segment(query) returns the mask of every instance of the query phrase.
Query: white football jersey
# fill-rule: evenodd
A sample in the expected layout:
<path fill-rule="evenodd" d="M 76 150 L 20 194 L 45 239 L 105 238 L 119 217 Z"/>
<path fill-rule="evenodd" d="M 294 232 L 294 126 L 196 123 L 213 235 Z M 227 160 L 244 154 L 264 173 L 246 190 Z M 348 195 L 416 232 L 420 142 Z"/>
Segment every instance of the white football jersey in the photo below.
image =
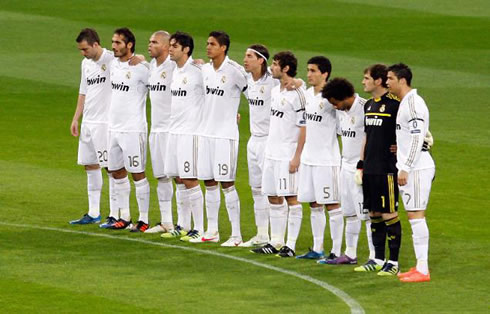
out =
<path fill-rule="evenodd" d="M 280 84 L 279 80 L 275 79 L 274 80 L 268 71 L 266 74 L 256 81 L 253 78 L 251 74 L 248 74 L 248 86 L 245 94 L 249 104 L 250 133 L 254 136 L 267 136 L 269 132 L 271 101 L 271 92 L 274 87 Z"/>
<path fill-rule="evenodd" d="M 341 137 L 342 143 L 342 167 L 347 170 L 354 171 L 356 170 L 357 162 L 359 161 L 364 135 L 364 106 L 367 101 L 356 94 L 355 96 L 355 100 L 351 108 L 347 111 L 337 111 L 338 125 L 338 132 Z"/>
<path fill-rule="evenodd" d="M 340 166 L 340 152 L 339 143 L 337 137 L 337 130 L 336 111 L 330 103 L 322 97 L 321 92 L 315 95 L 314 87 L 310 87 L 306 92 L 306 103 L 304 116 L 306 123 L 306 139 L 304 148 L 301 157 L 301 163 L 313 166 Z"/>
<path fill-rule="evenodd" d="M 267 141 L 265 154 L 268 159 L 290 161 L 294 156 L 296 150 L 300 132 L 300 127 L 305 127 L 304 115 L 306 102 L 304 89 L 298 89 L 291 91 L 285 89 L 281 91 L 280 86 L 277 86 L 272 89 L 271 96 L 270 127 Z"/>
<path fill-rule="evenodd" d="M 172 81 L 172 76 L 175 66 L 175 62 L 171 61 L 169 55 L 164 62 L 158 66 L 157 65 L 156 59 L 152 59 L 150 63 L 150 74 L 148 82 L 148 87 L 151 104 L 151 132 L 168 132 L 170 121 L 171 100 L 170 85 Z"/>
<path fill-rule="evenodd" d="M 205 101 L 203 109 L 203 118 L 200 127 L 200 134 L 209 137 L 222 138 L 238 140 L 238 134 L 237 116 L 240 100 L 240 96 L 247 86 L 247 76 L 242 66 L 226 57 L 219 69 L 215 71 L 211 62 L 206 64 L 202 68 L 203 81 L 205 90 Z"/>
<path fill-rule="evenodd" d="M 80 83 L 79 94 L 85 95 L 85 99 L 82 123 L 95 123 L 108 123 L 108 115 L 111 98 L 110 67 L 114 57 L 113 53 L 104 48 L 99 60 L 95 61 L 90 59 L 84 58 L 81 64 L 81 79 Z"/>
<path fill-rule="evenodd" d="M 201 70 L 201 66 L 193 63 L 192 57 L 189 58 L 182 68 L 176 67 L 173 76 L 171 85 L 172 105 L 171 103 L 170 133 L 179 134 L 198 134 L 198 128 L 201 122 L 202 113 L 204 101 L 204 95 L 203 80 Z"/>
<path fill-rule="evenodd" d="M 422 97 L 418 96 L 416 88 L 412 90 L 404 96 L 400 104 L 396 119 L 397 161 L 396 165 L 399 170 L 403 170 L 407 172 L 414 170 L 426 169 L 435 167 L 434 162 L 429 152 L 422 150 L 424 139 L 426 134 L 429 129 L 429 112 L 426 104 Z"/>
<path fill-rule="evenodd" d="M 112 94 L 109 115 L 110 122 L 109 126 L 111 131 L 128 132 L 147 132 L 146 105 L 147 88 L 149 72 L 149 67 L 148 63 L 141 63 L 131 67 L 128 62 L 120 62 L 118 58 L 112 62 L 111 69 L 111 76 Z"/>

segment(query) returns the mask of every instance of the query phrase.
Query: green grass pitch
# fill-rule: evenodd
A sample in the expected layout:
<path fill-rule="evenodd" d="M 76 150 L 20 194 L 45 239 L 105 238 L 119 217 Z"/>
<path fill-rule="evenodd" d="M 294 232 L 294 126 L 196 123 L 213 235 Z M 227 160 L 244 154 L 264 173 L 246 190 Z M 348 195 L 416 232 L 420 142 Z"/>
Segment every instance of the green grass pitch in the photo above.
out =
<path fill-rule="evenodd" d="M 71 1 L 23 1 L 1 0 L 0 12 L 0 307 L 4 313 L 41 312 L 102 313 L 148 311 L 152 312 L 235 313 L 251 312 L 272 313 L 302 313 L 347 312 L 356 309 L 370 313 L 395 312 L 489 312 L 489 201 L 490 109 L 488 98 L 490 91 L 490 2 L 482 0 L 417 0 L 409 1 L 369 0 L 309 1 L 109 1 L 93 2 Z M 299 76 L 305 78 L 306 60 L 313 55 L 327 55 L 333 63 L 333 75 L 351 79 L 363 97 L 360 81 L 364 67 L 376 62 L 391 64 L 402 61 L 412 67 L 414 75 L 413 85 L 426 100 L 431 114 L 431 130 L 435 138 L 434 155 L 437 171 L 427 215 L 430 232 L 430 263 L 432 282 L 422 284 L 403 284 L 395 279 L 354 273 L 352 267 L 323 267 L 311 262 L 254 255 L 243 249 L 227 249 L 211 245 L 198 246 L 205 253 L 181 249 L 197 247 L 174 241 L 163 241 L 156 235 L 130 235 L 125 232 L 103 232 L 96 226 L 76 227 L 66 224 L 86 211 L 86 175 L 76 163 L 77 140 L 70 135 L 69 127 L 77 99 L 81 56 L 77 53 L 75 38 L 82 27 L 95 27 L 101 36 L 102 45 L 109 48 L 113 29 L 129 26 L 136 34 L 136 52 L 146 55 L 147 39 L 157 29 L 188 31 L 195 37 L 195 57 L 205 58 L 205 41 L 210 30 L 221 29 L 231 35 L 230 56 L 241 64 L 245 48 L 252 43 L 265 43 L 273 53 L 285 49 L 291 49 L 299 58 Z M 246 239 L 255 232 L 251 194 L 248 184 L 245 150 L 249 134 L 247 105 L 243 100 L 240 111 L 242 115 L 237 187 L 241 200 L 242 233 Z M 403 222 L 403 239 L 400 260 L 402 270 L 414 265 L 410 228 L 404 211 L 400 210 Z M 304 220 L 296 251 L 303 252 L 312 244 L 308 209 L 304 205 Z M 346 294 L 359 308 L 314 283 L 289 275 L 288 271 L 317 280 Z M 155 180 L 151 178 L 152 189 L 150 219 L 158 222 Z M 226 212 L 223 206 L 220 212 L 220 231 L 225 239 L 230 233 Z M 368 257 L 363 227 L 358 254 L 361 262 Z M 102 214 L 108 213 L 107 184 L 104 184 Z M 134 218 L 138 215 L 133 190 L 131 206 Z M 328 230 L 324 246 L 330 247 Z M 97 236 L 69 231 L 88 232 Z"/>

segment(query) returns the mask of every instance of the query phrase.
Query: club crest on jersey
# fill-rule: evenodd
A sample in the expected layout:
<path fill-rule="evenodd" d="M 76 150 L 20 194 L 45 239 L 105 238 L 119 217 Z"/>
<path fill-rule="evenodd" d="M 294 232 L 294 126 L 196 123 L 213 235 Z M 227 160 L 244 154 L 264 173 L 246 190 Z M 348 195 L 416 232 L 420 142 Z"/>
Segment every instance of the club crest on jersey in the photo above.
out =
<path fill-rule="evenodd" d="M 355 124 L 355 117 L 352 117 L 351 120 L 351 124 Z"/>
<path fill-rule="evenodd" d="M 187 77 L 184 77 L 182 81 L 183 84 L 187 84 Z"/>
<path fill-rule="evenodd" d="M 102 64 L 101 69 L 103 70 L 101 71 L 106 71 L 107 67 L 106 64 Z"/>
<path fill-rule="evenodd" d="M 126 76 L 128 80 L 129 79 L 131 78 L 131 72 L 127 72 Z"/>
<path fill-rule="evenodd" d="M 369 106 L 367 110 L 368 111 L 372 110 L 371 109 L 371 106 Z"/>
<path fill-rule="evenodd" d="M 384 112 L 385 110 L 385 105 L 384 104 L 382 105 L 381 106 L 379 110 L 380 112 Z"/>
<path fill-rule="evenodd" d="M 281 101 L 281 105 L 286 105 L 286 99 L 283 98 Z"/>
<path fill-rule="evenodd" d="M 221 82 L 224 83 L 226 82 L 226 76 L 223 75 L 221 79 Z"/>
<path fill-rule="evenodd" d="M 323 101 L 319 103 L 319 108 L 322 110 L 325 106 L 324 102 Z"/>
<path fill-rule="evenodd" d="M 260 90 L 260 94 L 261 92 L 263 95 L 264 91 L 264 86 L 262 86 Z"/>
<path fill-rule="evenodd" d="M 163 79 L 167 78 L 166 77 L 166 72 L 164 71 L 162 72 L 160 77 Z"/>

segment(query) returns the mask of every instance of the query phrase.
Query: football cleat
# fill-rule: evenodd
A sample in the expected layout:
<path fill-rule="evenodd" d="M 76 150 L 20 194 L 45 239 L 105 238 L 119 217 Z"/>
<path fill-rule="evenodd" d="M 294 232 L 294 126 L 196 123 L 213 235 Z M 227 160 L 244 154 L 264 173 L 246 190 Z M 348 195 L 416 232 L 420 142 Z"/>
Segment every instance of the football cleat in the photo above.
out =
<path fill-rule="evenodd" d="M 294 257 L 296 255 L 294 251 L 295 250 L 293 250 L 287 246 L 283 246 L 276 255 L 280 257 Z"/>
<path fill-rule="evenodd" d="M 107 228 L 109 229 L 120 230 L 130 228 L 131 226 L 131 220 L 127 221 L 122 219 L 116 220 L 118 221 L 111 226 Z"/>
<path fill-rule="evenodd" d="M 329 264 L 329 261 L 333 260 L 337 258 L 338 258 L 335 254 L 331 252 L 328 256 L 324 258 L 317 261 L 318 264 Z"/>
<path fill-rule="evenodd" d="M 326 263 L 331 265 L 350 264 L 357 264 L 357 258 L 352 259 L 346 255 L 342 255 L 339 257 L 337 257 L 333 259 L 327 260 Z"/>
<path fill-rule="evenodd" d="M 387 262 L 377 274 L 379 276 L 395 276 L 398 274 L 399 270 L 398 266 L 392 264 L 388 262 Z"/>
<path fill-rule="evenodd" d="M 151 233 L 149 234 L 156 233 L 163 233 L 171 231 L 169 229 L 165 227 L 159 222 L 153 227 L 146 230 L 145 233 Z"/>
<path fill-rule="evenodd" d="M 247 242 L 243 242 L 238 246 L 241 247 L 253 247 L 262 246 L 266 245 L 269 241 L 269 237 L 267 236 L 261 236 L 257 235 L 253 237 L 248 241 Z"/>
<path fill-rule="evenodd" d="M 279 253 L 279 250 L 274 247 L 274 246 L 270 244 L 267 244 L 261 247 L 250 250 L 251 252 L 259 254 L 275 254 Z"/>
<path fill-rule="evenodd" d="M 228 240 L 221 244 L 222 247 L 235 247 L 239 246 L 242 242 L 242 238 L 237 236 L 231 236 Z"/>
<path fill-rule="evenodd" d="M 101 217 L 99 214 L 99 216 L 94 218 L 87 214 L 84 214 L 84 215 L 82 218 L 75 220 L 70 221 L 69 224 L 81 224 L 79 225 L 90 224 L 98 223 L 101 221 Z"/>
<path fill-rule="evenodd" d="M 416 270 L 414 270 L 414 271 L 405 276 L 399 278 L 401 282 L 426 282 L 430 281 L 430 273 L 429 273 L 425 275 Z"/>
<path fill-rule="evenodd" d="M 187 235 L 187 231 L 186 231 L 181 227 L 179 225 L 175 225 L 175 227 L 174 229 L 164 233 L 160 236 L 163 238 L 172 238 L 181 237 Z"/>
<path fill-rule="evenodd" d="M 113 217 L 110 216 L 106 218 L 106 222 L 103 223 L 99 225 L 100 228 L 107 229 L 109 228 L 117 222 L 117 219 Z"/>
<path fill-rule="evenodd" d="M 381 265 L 377 264 L 374 260 L 370 259 L 365 264 L 354 268 L 354 271 L 359 272 L 374 272 L 379 271 L 384 267 Z"/>
<path fill-rule="evenodd" d="M 409 271 L 402 273 L 403 272 L 398 273 L 397 277 L 398 276 L 400 278 L 404 277 L 409 275 L 415 271 L 416 271 L 416 267 L 411 267 L 409 270 Z"/>
<path fill-rule="evenodd" d="M 296 256 L 297 259 L 312 259 L 316 260 L 320 259 L 324 257 L 324 253 L 323 251 L 319 252 L 313 251 L 312 249 L 308 249 L 310 250 L 306 253 L 302 255 Z"/>
<path fill-rule="evenodd" d="M 198 231 L 193 229 L 194 230 L 190 230 L 186 235 L 181 237 L 180 240 L 181 241 L 186 242 L 190 242 L 191 239 L 200 239 L 202 236 Z"/>
<path fill-rule="evenodd" d="M 215 231 L 217 232 L 206 232 L 199 238 L 190 239 L 189 242 L 194 243 L 206 243 L 204 242 L 218 243 L 220 239 L 219 232 Z"/>
<path fill-rule="evenodd" d="M 130 232 L 144 232 L 149 229 L 149 224 L 146 223 L 142 221 L 138 221 L 138 223 L 130 228 Z"/>

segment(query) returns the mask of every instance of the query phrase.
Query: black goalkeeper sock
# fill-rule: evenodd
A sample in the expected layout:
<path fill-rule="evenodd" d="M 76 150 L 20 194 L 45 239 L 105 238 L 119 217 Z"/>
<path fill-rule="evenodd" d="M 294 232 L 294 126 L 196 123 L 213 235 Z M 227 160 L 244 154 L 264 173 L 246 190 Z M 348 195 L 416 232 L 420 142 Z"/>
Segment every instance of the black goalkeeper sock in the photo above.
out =
<path fill-rule="evenodd" d="M 386 225 L 381 216 L 377 216 L 375 217 L 370 217 L 371 223 L 371 229 L 373 245 L 375 249 L 375 258 L 381 260 L 385 260 L 385 254 L 386 232 Z"/>
<path fill-rule="evenodd" d="M 386 231 L 388 238 L 388 243 L 390 254 L 389 260 L 394 261 L 398 261 L 399 254 L 401 243 L 402 232 L 399 217 L 396 217 L 389 220 L 385 221 L 386 227 Z"/>

